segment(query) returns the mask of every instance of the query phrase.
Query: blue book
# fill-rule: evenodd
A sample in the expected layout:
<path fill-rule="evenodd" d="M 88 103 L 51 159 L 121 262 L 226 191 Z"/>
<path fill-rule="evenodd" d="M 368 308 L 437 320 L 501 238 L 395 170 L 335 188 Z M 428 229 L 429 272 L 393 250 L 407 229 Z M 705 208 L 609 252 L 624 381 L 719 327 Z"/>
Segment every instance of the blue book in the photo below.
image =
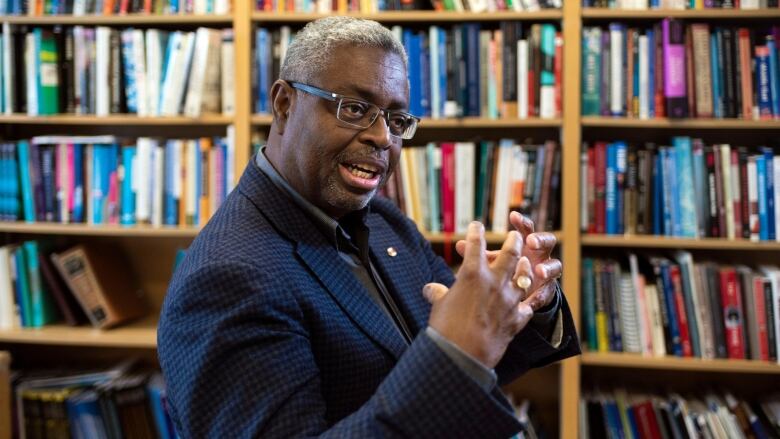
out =
<path fill-rule="evenodd" d="M 466 88 L 467 96 L 464 116 L 481 116 L 480 99 L 480 49 L 479 44 L 480 23 L 467 23 L 463 25 L 465 42 L 464 46 L 465 50 L 466 78 Z"/>
<path fill-rule="evenodd" d="M 18 153 L 18 159 L 20 183 L 23 211 L 23 217 L 26 222 L 34 222 L 36 219 L 35 205 L 34 201 L 32 177 L 30 171 L 30 146 L 27 140 L 20 140 L 17 145 Z"/>
<path fill-rule="evenodd" d="M 761 119 L 771 119 L 773 115 L 771 96 L 770 65 L 768 50 L 764 47 L 757 47 L 755 59 L 756 65 L 756 77 L 758 104 L 759 115 Z"/>
<path fill-rule="evenodd" d="M 147 394 L 149 402 L 149 407 L 153 417 L 158 437 L 162 439 L 172 439 L 176 437 L 171 421 L 166 409 L 166 391 L 162 376 L 159 374 L 155 374 L 149 380 L 147 387 Z"/>
<path fill-rule="evenodd" d="M 419 49 L 420 85 L 420 104 L 422 113 L 419 116 L 431 117 L 431 95 L 432 91 L 430 86 L 431 82 L 430 53 L 430 43 L 427 32 L 421 31 L 416 36 L 419 45 Z"/>
<path fill-rule="evenodd" d="M 767 195 L 767 184 L 766 161 L 764 155 L 758 155 L 756 158 L 757 180 L 758 198 L 759 224 L 759 240 L 764 241 L 769 239 L 768 214 Z"/>
<path fill-rule="evenodd" d="M 604 401 L 605 417 L 607 430 L 611 439 L 621 439 L 625 438 L 618 408 L 614 399 L 609 398 Z"/>
<path fill-rule="evenodd" d="M 133 46 L 132 29 L 127 29 L 121 32 L 122 58 L 122 63 L 124 67 L 125 88 L 127 113 L 137 113 L 138 109 L 138 96 L 135 81 L 135 66 L 133 54 Z M 167 57 L 168 50 L 165 55 Z"/>
<path fill-rule="evenodd" d="M 127 225 L 132 225 L 136 223 L 135 214 L 136 193 L 133 186 L 133 180 L 135 171 L 133 165 L 136 154 L 136 146 L 125 146 L 122 150 L 122 156 L 123 176 L 121 192 L 120 224 Z"/>
<path fill-rule="evenodd" d="M 607 234 L 618 234 L 618 222 L 617 218 L 619 214 L 617 210 L 617 200 L 618 196 L 617 185 L 617 145 L 614 143 L 608 143 L 607 148 L 606 179 L 605 202 L 605 230 Z"/>
<path fill-rule="evenodd" d="M 22 217 L 21 198 L 21 189 L 19 179 L 18 166 L 18 162 L 16 154 L 17 145 L 13 143 L 8 143 L 9 157 L 8 165 L 9 185 L 9 191 L 11 198 L 11 203 L 10 210 L 14 221 L 18 220 Z"/>
<path fill-rule="evenodd" d="M 769 83 L 770 95 L 772 106 L 772 114 L 776 117 L 780 117 L 780 73 L 778 70 L 778 63 L 777 46 L 773 36 L 771 35 L 767 35 L 766 40 L 766 44 L 769 54 Z"/>
<path fill-rule="evenodd" d="M 724 106 L 722 90 L 722 69 L 720 66 L 720 54 L 718 34 L 720 33 L 720 29 L 715 29 L 710 35 L 710 49 L 712 89 L 713 103 L 713 114 L 715 118 L 724 118 Z"/>
<path fill-rule="evenodd" d="M 84 182 L 83 167 L 84 160 L 83 151 L 84 149 L 82 144 L 73 144 L 74 168 L 74 173 L 73 177 L 74 181 L 74 195 L 73 193 L 74 202 L 71 222 L 84 222 Z"/>
<path fill-rule="evenodd" d="M 692 238 L 696 238 L 698 233 L 698 223 L 696 207 L 696 196 L 694 193 L 694 172 L 691 139 L 688 137 L 678 136 L 672 138 L 676 160 L 676 179 L 678 186 L 677 196 L 679 207 L 680 236 Z"/>
<path fill-rule="evenodd" d="M 656 68 L 655 49 L 655 35 L 653 29 L 649 29 L 645 32 L 648 39 L 648 90 L 649 88 L 648 96 L 649 118 L 655 118 L 655 72 Z"/>
<path fill-rule="evenodd" d="M 616 150 L 616 167 L 615 171 L 616 183 L 616 190 L 615 211 L 617 226 L 616 234 L 622 234 L 625 232 L 624 209 L 624 202 L 623 204 L 626 183 L 627 161 L 627 145 L 625 141 L 618 141 L 614 143 Z"/>
<path fill-rule="evenodd" d="M 274 59 L 270 51 L 271 43 L 271 36 L 268 30 L 264 28 L 259 28 L 256 32 L 256 45 L 257 79 L 257 92 L 256 111 L 262 113 L 266 113 L 270 112 L 269 104 L 268 100 L 270 88 L 270 71 L 269 64 Z"/>
<path fill-rule="evenodd" d="M 179 197 L 176 191 L 177 185 L 181 183 L 176 181 L 179 179 L 180 165 L 176 159 L 176 153 L 177 148 L 176 140 L 168 140 L 165 145 L 164 154 L 164 222 L 165 225 L 177 225 L 179 221 Z"/>
<path fill-rule="evenodd" d="M 422 116 L 421 95 L 420 59 L 419 52 L 420 48 L 416 33 L 411 29 L 405 28 L 402 33 L 402 42 L 407 53 L 408 65 L 409 92 L 410 112 L 418 117 Z"/>
<path fill-rule="evenodd" d="M 59 211 L 56 205 L 56 190 L 54 178 L 54 147 L 50 145 L 39 146 L 40 160 L 41 186 L 43 195 L 44 217 L 44 221 L 53 222 L 58 220 L 58 215 Z"/>
<path fill-rule="evenodd" d="M 45 288 L 41 274 L 39 263 L 39 249 L 37 241 L 31 240 L 23 243 L 26 258 L 29 287 L 32 323 L 31 327 L 41 327 L 53 321 L 58 317 L 51 296 Z"/>
<path fill-rule="evenodd" d="M 33 321 L 31 300 L 29 287 L 26 252 L 24 247 L 20 246 L 14 252 L 15 271 L 16 275 L 15 290 L 15 298 L 20 310 L 21 323 L 23 327 L 31 327 Z"/>
<path fill-rule="evenodd" d="M 774 154 L 772 148 L 765 147 L 760 149 L 763 151 L 766 169 L 766 183 L 767 217 L 767 231 L 769 241 L 775 241 L 776 237 L 776 231 L 775 224 L 776 220 L 775 215 L 775 203 L 778 201 L 774 199 L 775 188 L 773 187 L 778 183 L 774 181 L 774 169 L 773 164 Z"/>
<path fill-rule="evenodd" d="M 71 429 L 71 433 L 74 438 L 105 438 L 109 437 L 100 408 L 100 398 L 97 392 L 93 389 L 89 388 L 67 398 L 66 401 L 66 409 Z"/>
<path fill-rule="evenodd" d="M 664 235 L 665 204 L 663 186 L 663 157 L 660 148 L 654 158 L 653 169 L 653 207 L 652 211 L 653 219 L 653 224 L 652 226 L 654 235 Z"/>
<path fill-rule="evenodd" d="M 679 330 L 678 317 L 675 303 L 674 290 L 670 272 L 669 261 L 663 260 L 660 264 L 660 269 L 663 286 L 663 291 L 658 294 L 664 294 L 669 324 L 669 328 L 672 340 L 673 353 L 675 356 L 682 357 L 683 353 Z"/>
<path fill-rule="evenodd" d="M 709 194 L 707 180 L 707 171 L 703 145 L 700 140 L 695 140 L 696 144 L 693 148 L 692 154 L 693 162 L 693 181 L 694 183 L 693 192 L 696 203 L 696 213 L 699 237 L 706 237 L 709 229 L 708 225 L 709 211 Z"/>
<path fill-rule="evenodd" d="M 438 37 L 439 76 L 438 81 L 440 101 L 439 106 L 439 114 L 444 115 L 445 113 L 445 104 L 447 100 L 447 90 L 448 86 L 447 77 L 447 31 L 441 27 L 437 27 Z"/>
<path fill-rule="evenodd" d="M 11 161 L 9 155 L 9 150 L 6 144 L 0 143 L 0 221 L 6 221 L 11 220 L 11 211 L 10 207 L 11 191 L 11 179 L 10 168 Z"/>

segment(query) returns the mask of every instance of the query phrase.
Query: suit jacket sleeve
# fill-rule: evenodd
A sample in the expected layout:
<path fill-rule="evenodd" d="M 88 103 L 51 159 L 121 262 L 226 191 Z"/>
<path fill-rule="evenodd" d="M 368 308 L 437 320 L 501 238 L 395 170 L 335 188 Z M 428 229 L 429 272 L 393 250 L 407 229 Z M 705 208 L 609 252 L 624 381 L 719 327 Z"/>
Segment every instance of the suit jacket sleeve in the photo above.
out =
<path fill-rule="evenodd" d="M 545 337 L 531 325 L 527 325 L 515 338 L 509 346 L 504 356 L 495 369 L 499 385 L 507 384 L 524 373 L 531 368 L 540 367 L 579 354 L 580 349 L 573 319 L 564 295 L 561 290 L 561 312 L 560 317 L 563 321 L 563 330 L 562 341 L 558 347 L 553 347 Z M 448 267 L 444 260 L 433 252 L 428 243 L 424 241 L 423 245 L 427 246 L 428 262 L 434 277 L 432 281 L 451 286 L 455 279 L 452 269 Z"/>
<path fill-rule="evenodd" d="M 450 437 L 454 431 L 464 437 L 509 437 L 521 428 L 499 394 L 488 394 L 458 368 L 424 333 L 420 333 L 369 399 L 355 412 L 332 424 L 327 423 L 327 410 L 320 391 L 320 377 L 303 313 L 283 277 L 269 273 L 250 263 L 225 261 L 213 261 L 195 268 L 183 267 L 174 279 L 163 309 L 159 330 L 159 356 L 165 375 L 177 430 L 182 437 L 316 437 Z"/>

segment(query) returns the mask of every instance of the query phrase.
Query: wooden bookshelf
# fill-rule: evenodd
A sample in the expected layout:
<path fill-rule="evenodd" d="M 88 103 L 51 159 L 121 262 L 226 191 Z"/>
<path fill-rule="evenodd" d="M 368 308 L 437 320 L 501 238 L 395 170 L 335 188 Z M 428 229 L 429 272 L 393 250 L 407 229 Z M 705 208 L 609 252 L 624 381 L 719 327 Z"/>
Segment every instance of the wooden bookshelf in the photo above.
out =
<path fill-rule="evenodd" d="M 549 20 L 559 20 L 564 16 L 560 10 L 551 9 L 529 12 L 518 12 L 510 11 L 475 13 L 448 11 L 389 11 L 373 13 L 355 13 L 333 14 L 307 13 L 280 13 L 252 12 L 252 21 L 259 23 L 297 23 L 304 24 L 310 21 L 330 15 L 344 15 L 373 20 L 385 23 L 419 23 L 476 21 L 483 22 L 493 21 L 526 20 L 532 21 Z"/>
<path fill-rule="evenodd" d="M 581 127 L 616 128 L 645 129 L 715 129 L 742 130 L 776 130 L 780 129 L 780 120 L 757 121 L 753 120 L 729 119 L 682 119 L 678 120 L 666 119 L 647 119 L 625 118 L 616 118 L 592 116 L 582 116 L 581 121 Z"/>
<path fill-rule="evenodd" d="M 125 15 L 84 15 L 80 16 L 66 15 L 28 16 L 24 15 L 16 16 L 1 16 L 0 21 L 21 25 L 90 25 L 113 26 L 129 26 L 133 25 L 154 26 L 166 25 L 177 26 L 204 25 L 204 26 L 215 25 L 230 26 L 233 21 L 232 15 L 196 14 L 173 14 L 167 15 L 145 14 L 127 14 Z"/>
<path fill-rule="evenodd" d="M 609 352 L 605 353 L 583 352 L 581 360 L 583 366 L 642 369 L 661 370 L 714 372 L 748 374 L 754 373 L 763 374 L 780 374 L 780 364 L 753 360 L 711 359 L 687 358 L 674 357 L 670 356 L 662 357 L 643 356 L 639 354 Z"/>
<path fill-rule="evenodd" d="M 698 238 L 700 239 L 670 237 L 649 235 L 583 235 L 580 240 L 582 247 L 608 247 L 651 248 L 679 248 L 692 249 L 758 251 L 780 251 L 780 242 L 754 242 L 742 239 L 731 240 L 722 238 Z"/>
<path fill-rule="evenodd" d="M 527 119 L 494 119 L 474 117 L 465 117 L 467 118 L 437 119 L 425 118 L 421 120 L 417 130 L 450 128 L 459 129 L 511 128 L 526 127 L 531 128 L 559 128 L 562 124 L 562 119 L 558 118 L 546 119 L 535 118 Z M 252 116 L 252 124 L 256 126 L 270 126 L 272 119 L 269 115 L 256 114 Z"/>
<path fill-rule="evenodd" d="M 47 116 L 30 116 L 19 114 L 12 115 L 0 115 L 0 124 L 50 125 L 61 125 L 114 126 L 121 125 L 144 126 L 189 126 L 193 125 L 226 126 L 233 123 L 233 117 L 221 115 L 206 115 L 198 117 L 176 116 L 151 116 L 145 117 L 133 115 L 115 114 L 105 116 L 85 115 L 63 114 Z"/>
<path fill-rule="evenodd" d="M 628 10 L 617 9 L 595 8 L 582 8 L 582 18 L 586 20 L 590 19 L 619 20 L 657 20 L 669 17 L 673 18 L 688 19 L 711 20 L 733 20 L 756 19 L 773 19 L 780 18 L 780 8 L 750 10 L 740 9 L 708 9 L 690 10 L 668 9 Z"/>
<path fill-rule="evenodd" d="M 90 326 L 83 326 L 73 327 L 60 324 L 48 325 L 41 328 L 20 328 L 0 330 L 0 343 L 18 343 L 48 345 L 104 347 L 121 348 L 140 348 L 155 349 L 157 336 L 157 322 L 156 317 L 150 318 L 112 329 L 104 330 L 94 328 Z"/>
<path fill-rule="evenodd" d="M 50 223 L 0 222 L 0 232 L 22 234 L 86 236 L 164 238 L 194 238 L 199 231 L 200 227 L 181 227 L 175 226 L 155 227 L 147 225 L 135 225 L 131 226 L 115 225 L 62 224 L 56 223 Z"/>

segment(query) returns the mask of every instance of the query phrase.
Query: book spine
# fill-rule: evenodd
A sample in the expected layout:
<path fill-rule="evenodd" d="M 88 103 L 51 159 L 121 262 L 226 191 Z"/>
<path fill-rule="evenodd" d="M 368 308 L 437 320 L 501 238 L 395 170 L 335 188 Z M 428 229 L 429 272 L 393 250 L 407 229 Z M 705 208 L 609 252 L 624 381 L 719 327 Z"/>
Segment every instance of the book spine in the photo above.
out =
<path fill-rule="evenodd" d="M 683 118 L 688 117 L 686 91 L 684 26 L 679 20 L 667 18 L 662 21 L 663 31 L 664 77 L 664 94 L 668 117 L 673 118 Z"/>

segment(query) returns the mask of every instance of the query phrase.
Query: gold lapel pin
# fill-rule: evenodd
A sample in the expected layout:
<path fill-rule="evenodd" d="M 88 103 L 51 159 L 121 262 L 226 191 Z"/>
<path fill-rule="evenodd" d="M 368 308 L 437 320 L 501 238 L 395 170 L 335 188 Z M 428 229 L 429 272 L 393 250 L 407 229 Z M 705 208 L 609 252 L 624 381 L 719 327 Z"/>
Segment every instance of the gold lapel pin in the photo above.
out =
<path fill-rule="evenodd" d="M 395 257 L 397 254 L 397 252 L 395 248 L 393 247 L 388 247 L 387 250 L 387 254 L 391 257 Z"/>

